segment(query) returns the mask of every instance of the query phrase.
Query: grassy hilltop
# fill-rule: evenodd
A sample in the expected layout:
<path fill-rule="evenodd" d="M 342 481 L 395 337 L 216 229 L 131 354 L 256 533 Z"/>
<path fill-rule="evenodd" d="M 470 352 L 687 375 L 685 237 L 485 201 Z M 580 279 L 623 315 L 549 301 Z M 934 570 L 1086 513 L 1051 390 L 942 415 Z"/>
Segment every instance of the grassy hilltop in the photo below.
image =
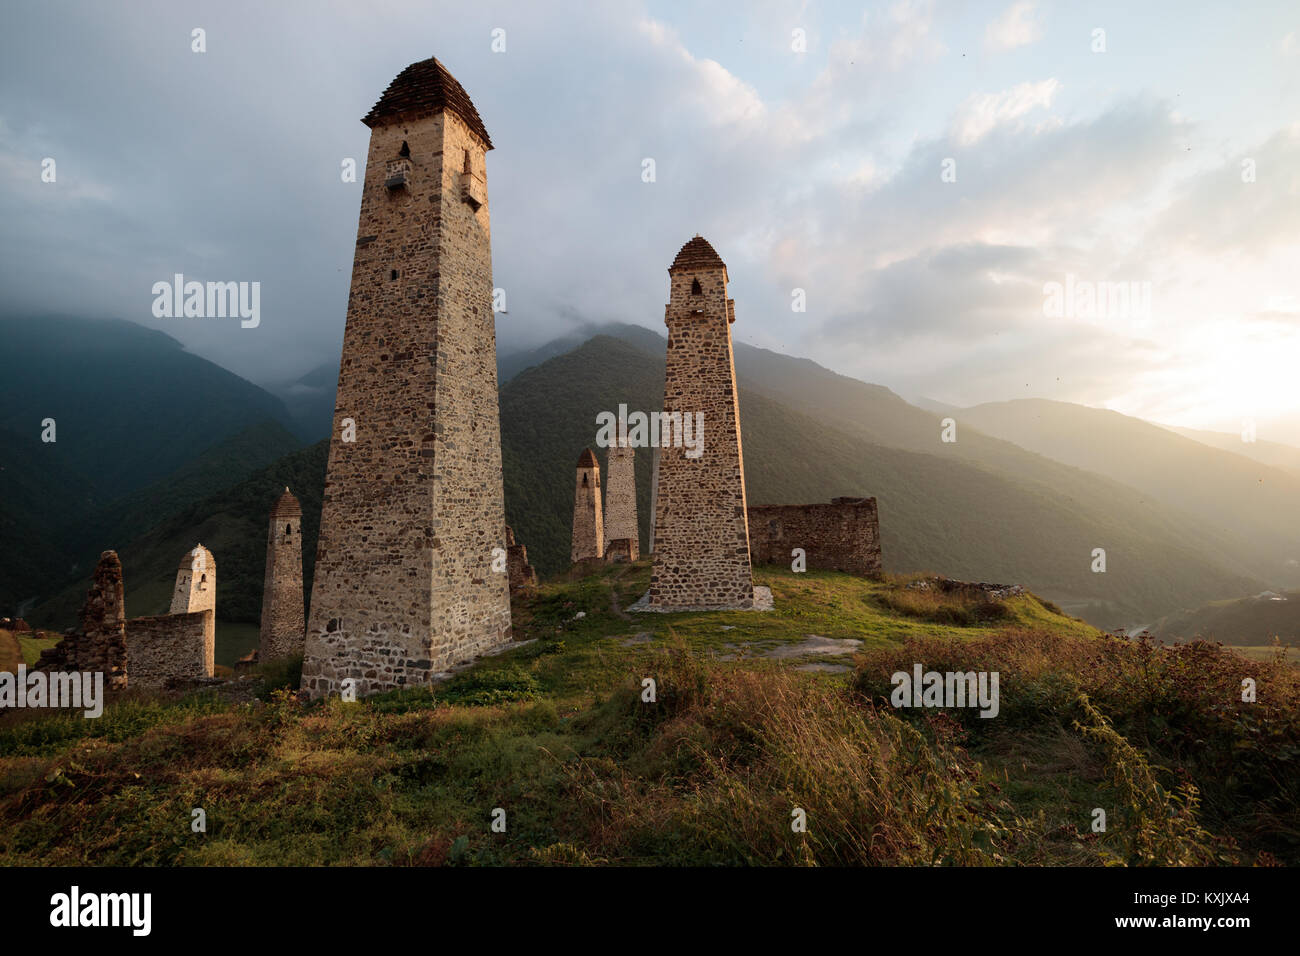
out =
<path fill-rule="evenodd" d="M 1284 662 L 1249 662 L 1220 647 L 1198 643 L 1166 649 L 1109 638 L 1030 595 L 987 603 L 838 574 L 760 569 L 755 576 L 776 595 L 771 613 L 628 614 L 623 609 L 646 590 L 650 568 L 643 562 L 543 584 L 539 597 L 515 606 L 517 647 L 479 662 L 432 689 L 388 693 L 354 702 L 298 703 L 284 687 L 297 681 L 288 670 L 184 696 L 127 693 L 96 719 L 12 711 L 0 717 L 0 861 L 9 864 L 171 865 L 268 864 L 1215 864 L 1300 861 L 1300 679 Z M 1001 676 L 1000 715 L 984 720 L 974 710 L 924 711 L 891 708 L 889 674 L 916 664 L 935 670 L 997 670 Z M 1258 683 L 1258 703 L 1240 703 L 1240 680 L 1249 675 Z M 191 833 L 191 809 L 206 810 L 207 833 Z M 806 812 L 807 832 L 791 832 L 791 812 Z M 1107 831 L 1092 833 L 1094 807 L 1107 813 Z M 495 808 L 506 810 L 506 832 L 490 829 Z M 658 684 L 654 703 L 641 700 L 646 677 Z"/>

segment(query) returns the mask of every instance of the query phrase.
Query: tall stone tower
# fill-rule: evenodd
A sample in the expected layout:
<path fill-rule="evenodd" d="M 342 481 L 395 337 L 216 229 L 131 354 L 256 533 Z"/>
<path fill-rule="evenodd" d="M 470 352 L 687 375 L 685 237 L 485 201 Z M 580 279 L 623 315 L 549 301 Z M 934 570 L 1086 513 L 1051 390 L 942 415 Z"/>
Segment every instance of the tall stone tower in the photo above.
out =
<path fill-rule="evenodd" d="M 692 608 L 753 608 L 754 598 L 748 535 L 745 482 L 730 324 L 734 321 L 734 301 L 727 298 L 727 269 L 709 242 L 696 235 L 682 247 L 670 268 L 670 298 L 664 318 L 668 329 L 664 413 L 701 414 L 704 428 L 702 451 L 696 458 L 677 440 L 669 448 L 661 441 L 655 521 L 654 564 L 647 604 L 650 608 L 664 610 Z"/>
<path fill-rule="evenodd" d="M 610 543 L 622 539 L 628 539 L 629 560 L 634 561 L 639 558 L 639 532 L 637 514 L 634 457 L 634 447 L 616 444 L 609 448 L 607 461 L 608 473 L 606 480 L 604 520 L 604 547 L 607 554 L 610 550 Z"/>
<path fill-rule="evenodd" d="M 653 446 L 651 461 L 650 510 L 650 517 L 648 533 L 648 550 L 651 554 L 655 551 L 655 538 L 659 480 L 660 448 L 657 444 Z"/>
<path fill-rule="evenodd" d="M 306 640 L 302 688 L 312 697 L 338 692 L 350 677 L 358 694 L 428 683 L 432 675 L 510 639 L 508 577 L 491 569 L 493 548 L 504 548 L 504 511 L 485 159 L 492 142 L 468 94 L 439 61 L 430 59 L 411 65 L 398 75 L 363 121 L 371 129 Z"/>
<path fill-rule="evenodd" d="M 297 500 L 286 487 L 271 511 L 268 532 L 259 651 L 259 660 L 263 662 L 302 653 L 305 639 L 302 563 L 301 508 Z"/>
<path fill-rule="evenodd" d="M 584 560 L 599 559 L 603 556 L 605 542 L 603 524 L 600 485 L 600 468 L 594 455 L 588 447 L 580 457 L 577 464 L 571 551 L 571 562 L 576 563 Z"/>

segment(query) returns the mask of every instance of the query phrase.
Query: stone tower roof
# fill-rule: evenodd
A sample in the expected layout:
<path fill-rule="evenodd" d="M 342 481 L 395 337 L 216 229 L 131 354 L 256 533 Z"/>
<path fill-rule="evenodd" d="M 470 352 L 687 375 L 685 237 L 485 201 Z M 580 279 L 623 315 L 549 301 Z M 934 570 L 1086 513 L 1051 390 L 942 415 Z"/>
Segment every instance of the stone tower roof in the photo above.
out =
<path fill-rule="evenodd" d="M 710 243 L 701 236 L 697 235 L 683 245 L 669 269 L 670 274 L 677 271 L 686 270 L 718 268 L 725 269 L 725 265 Z"/>
<path fill-rule="evenodd" d="M 178 568 L 187 570 L 192 568 L 192 563 L 195 557 L 194 551 L 199 550 L 203 551 L 205 556 L 206 567 L 211 568 L 215 567 L 215 560 L 211 552 L 200 543 L 196 545 L 195 549 L 185 552 L 179 563 Z"/>
<path fill-rule="evenodd" d="M 488 150 L 493 148 L 489 135 L 475 107 L 463 87 L 435 57 L 409 65 L 392 81 L 380 99 L 362 121 L 368 128 L 396 121 L 400 118 L 435 114 L 443 110 L 451 110 L 481 139 Z"/>
<path fill-rule="evenodd" d="M 595 457 L 590 448 L 585 448 L 578 461 L 577 468 L 588 468 L 597 467 L 597 462 Z"/>
<path fill-rule="evenodd" d="M 283 493 L 274 505 L 271 515 L 274 518 L 287 517 L 285 518 L 301 517 L 302 511 L 298 501 L 286 486 Z"/>

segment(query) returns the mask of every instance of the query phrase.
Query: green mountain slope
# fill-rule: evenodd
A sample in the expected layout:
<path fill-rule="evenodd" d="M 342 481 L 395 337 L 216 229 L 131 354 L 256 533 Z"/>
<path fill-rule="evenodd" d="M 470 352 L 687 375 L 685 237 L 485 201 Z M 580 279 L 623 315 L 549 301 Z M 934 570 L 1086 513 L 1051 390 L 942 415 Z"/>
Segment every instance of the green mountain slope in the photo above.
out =
<path fill-rule="evenodd" d="M 219 620 L 254 624 L 260 621 L 267 527 L 271 507 L 286 486 L 291 488 L 303 506 L 304 574 L 309 581 L 314 560 L 328 443 L 324 441 L 281 458 L 227 489 L 189 505 L 163 521 L 126 540 L 105 540 L 101 549 L 117 549 L 123 564 L 127 614 L 132 617 L 166 612 L 178 565 L 183 554 L 200 541 L 212 551 L 217 564 L 218 612 Z M 34 610 L 28 618 L 37 626 L 69 626 L 74 620 L 90 582 L 89 573 Z"/>
<path fill-rule="evenodd" d="M 128 493 L 175 472 L 217 441 L 267 419 L 290 425 L 288 412 L 276 397 L 217 365 L 188 352 L 170 336 L 126 321 L 60 318 L 0 319 L 0 338 L 6 357 L 6 374 L 0 378 L 0 428 L 39 438 L 41 420 L 52 417 L 57 423 L 56 453 L 64 467 L 82 476 L 103 502 Z"/>
<path fill-rule="evenodd" d="M 72 569 L 72 559 L 55 541 L 55 529 L 69 521 L 81 521 L 93 506 L 93 496 L 88 483 L 77 473 L 66 466 L 55 445 L 43 443 L 36 437 L 0 429 L 0 616 L 22 613 L 24 602 L 48 592 L 51 582 L 64 579 Z"/>
<path fill-rule="evenodd" d="M 1152 635 L 1166 641 L 1187 641 L 1199 638 L 1237 646 L 1259 646 L 1269 644 L 1275 636 L 1285 644 L 1300 644 L 1300 591 L 1292 590 L 1278 593 L 1265 592 L 1261 595 L 1209 603 L 1193 610 L 1180 612 L 1161 618 L 1151 629 Z"/>
<path fill-rule="evenodd" d="M 1300 586 L 1300 478 L 1237 453 L 1209 447 L 1159 426 L 1112 411 L 1038 399 L 982 404 L 958 413 L 959 421 L 1061 462 L 1119 480 L 1193 517 L 1199 533 L 1211 534 L 1228 546 L 1233 557 L 1253 574 L 1275 585 Z"/>
<path fill-rule="evenodd" d="M 962 425 L 957 444 L 941 443 L 939 417 L 910 405 L 889 390 L 836 375 L 812 363 L 741 345 L 736 348 L 749 501 L 754 504 L 816 502 L 838 495 L 875 495 L 880 504 L 885 565 L 895 571 L 927 570 L 956 577 L 1020 583 L 1105 627 L 1128 626 L 1213 600 L 1261 591 L 1266 586 L 1248 574 L 1222 536 L 1197 525 L 1188 515 L 1122 483 L 1040 456 Z M 593 444 L 598 413 L 625 403 L 633 410 L 653 410 L 662 406 L 664 354 L 657 334 L 638 328 L 630 341 L 603 335 L 522 371 L 500 388 L 506 516 L 543 576 L 568 567 L 575 462 L 583 448 Z M 201 540 L 217 557 L 222 620 L 256 622 L 259 613 L 266 512 L 282 485 L 289 484 L 304 504 L 306 564 L 312 561 L 326 452 L 323 444 L 291 455 L 232 487 L 188 506 L 148 529 L 121 527 L 112 541 L 96 542 L 96 548 L 118 547 L 126 567 L 130 614 L 150 613 L 166 600 L 179 556 Z M 85 585 L 79 583 L 39 609 L 41 624 L 65 623 L 74 613 Z M 650 451 L 638 450 L 638 502 L 643 547 L 648 543 Z M 1093 548 L 1107 549 L 1107 573 L 1091 572 Z M 592 448 L 605 467 L 605 449 Z"/>
<path fill-rule="evenodd" d="M 925 569 L 960 577 L 1017 582 L 1088 613 L 1092 622 L 1111 627 L 1203 602 L 1208 595 L 1233 596 L 1258 587 L 1257 582 L 1222 566 L 1184 517 L 1125 486 L 967 432 L 961 440 L 994 449 L 1004 460 L 1033 466 L 1000 472 L 968 456 L 942 453 L 937 419 L 925 430 L 935 438 L 932 455 L 863 440 L 862 432 L 920 445 L 909 430 L 928 417 L 887 390 L 827 373 L 813 364 L 738 347 L 740 399 L 748 497 L 753 504 L 823 501 L 837 495 L 870 494 L 879 499 L 885 565 L 893 571 Z M 604 336 L 518 375 L 501 389 L 507 516 L 541 574 L 567 567 L 575 463 L 579 453 L 594 440 L 596 414 L 625 403 L 632 409 L 651 410 L 662 406 L 663 357 Z M 774 399 L 771 392 L 799 393 L 801 373 L 836 412 L 814 418 Z M 649 452 L 638 454 L 638 502 L 644 544 L 648 527 Z M 1107 549 L 1108 573 L 1091 573 L 1091 552 L 1096 546 Z M 763 388 L 748 388 L 756 369 Z M 849 412 L 860 409 L 856 428 Z"/>

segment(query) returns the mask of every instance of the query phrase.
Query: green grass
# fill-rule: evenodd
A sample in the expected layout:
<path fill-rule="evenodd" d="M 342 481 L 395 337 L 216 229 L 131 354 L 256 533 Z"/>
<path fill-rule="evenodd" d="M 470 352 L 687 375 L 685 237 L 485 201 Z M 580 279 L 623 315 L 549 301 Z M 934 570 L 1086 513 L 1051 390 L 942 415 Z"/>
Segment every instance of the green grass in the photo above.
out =
<path fill-rule="evenodd" d="M 516 636 L 527 641 L 432 688 L 386 693 L 349 705 L 336 700 L 301 703 L 281 688 L 295 684 L 297 661 L 263 669 L 259 695 L 251 702 L 208 692 L 177 697 L 130 692 L 95 722 L 60 714 L 0 714 L 0 862 L 8 864 L 231 865 L 759 864 L 1135 864 L 1300 862 L 1296 802 L 1300 699 L 1295 671 L 1197 644 L 1168 651 L 1110 639 L 1028 596 L 1009 599 L 995 620 L 943 625 L 887 606 L 901 582 L 759 569 L 756 580 L 774 589 L 776 611 L 620 615 L 649 584 L 647 562 L 546 583 L 536 599 L 515 605 Z M 968 713 L 896 711 L 878 700 L 892 672 L 916 661 L 935 668 L 994 668 L 1002 672 L 1002 718 L 984 722 Z M 809 634 L 864 641 L 851 674 L 804 673 L 762 654 Z M 1259 679 L 1260 707 L 1230 704 L 1243 672 Z M 1090 833 L 1091 809 L 1109 807 L 1109 832 Z M 795 807 L 807 813 L 808 832 L 796 835 L 788 825 Z M 190 832 L 190 810 L 206 810 L 208 833 Z M 489 829 L 495 808 L 507 811 L 506 833 Z M 642 700 L 644 679 L 655 680 L 656 701 Z"/>

